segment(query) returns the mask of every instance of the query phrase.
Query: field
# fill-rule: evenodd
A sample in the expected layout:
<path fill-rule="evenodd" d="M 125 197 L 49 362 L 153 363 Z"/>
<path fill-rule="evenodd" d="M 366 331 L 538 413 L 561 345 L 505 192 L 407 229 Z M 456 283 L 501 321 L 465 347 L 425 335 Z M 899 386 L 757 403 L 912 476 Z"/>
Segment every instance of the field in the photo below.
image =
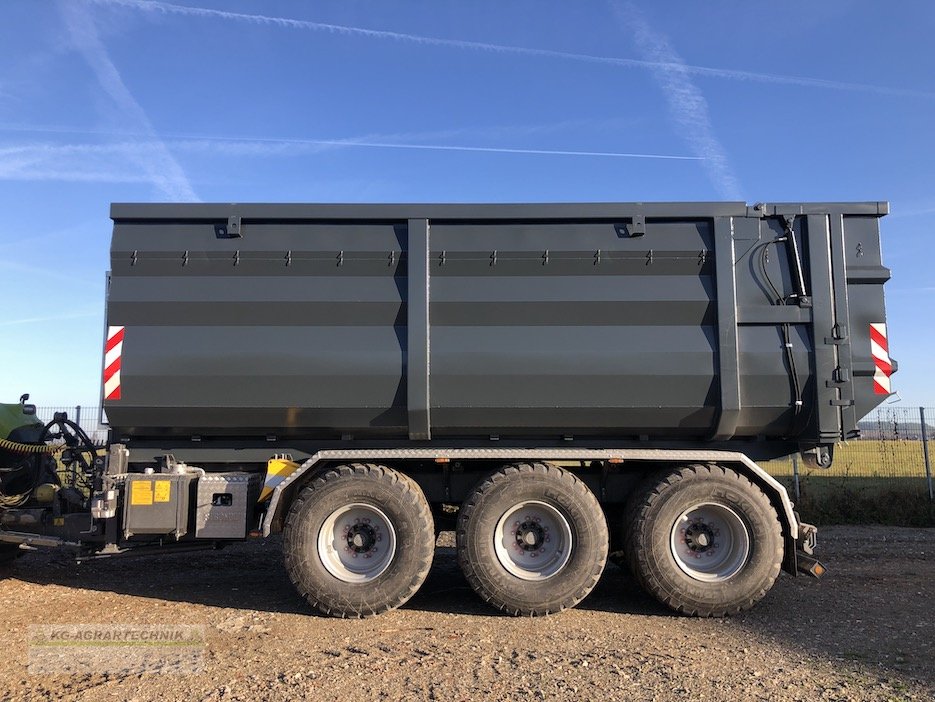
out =
<path fill-rule="evenodd" d="M 785 484 L 804 519 L 820 525 L 840 523 L 871 523 L 910 526 L 935 526 L 935 505 L 930 498 L 921 440 L 887 440 L 853 441 L 836 446 L 833 466 L 826 470 L 809 468 L 799 461 L 799 496 L 795 494 L 794 473 L 792 459 L 786 459 L 761 463 L 765 470 Z M 935 446 L 929 441 L 930 458 L 935 460 Z"/>
<path fill-rule="evenodd" d="M 835 448 L 833 466 L 829 469 L 810 469 L 800 462 L 799 470 L 802 476 L 846 477 L 867 478 L 925 478 L 924 456 L 922 442 L 918 440 L 857 440 L 838 444 Z M 766 470 L 776 477 L 793 475 L 793 467 L 791 458 L 760 463 Z M 935 460 L 935 442 L 928 440 L 931 460 Z"/>

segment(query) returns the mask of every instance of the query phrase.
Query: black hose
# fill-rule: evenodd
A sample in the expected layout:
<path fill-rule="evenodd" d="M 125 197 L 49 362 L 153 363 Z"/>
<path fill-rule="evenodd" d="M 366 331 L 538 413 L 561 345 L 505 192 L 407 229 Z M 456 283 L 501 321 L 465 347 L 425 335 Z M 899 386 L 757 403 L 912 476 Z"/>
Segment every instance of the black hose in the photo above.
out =
<path fill-rule="evenodd" d="M 803 406 L 801 386 L 798 377 L 793 350 L 791 332 L 791 326 L 787 321 L 781 324 L 783 348 L 790 378 L 790 383 L 793 401 L 793 416 L 798 417 Z M 763 243 L 758 246 L 760 250 L 758 260 L 761 273 L 773 296 L 770 301 L 774 305 L 786 306 L 790 296 L 783 296 L 777 288 L 768 272 L 767 263 L 768 247 L 772 244 L 777 244 L 787 241 L 788 231 L 786 236 L 780 237 Z"/>

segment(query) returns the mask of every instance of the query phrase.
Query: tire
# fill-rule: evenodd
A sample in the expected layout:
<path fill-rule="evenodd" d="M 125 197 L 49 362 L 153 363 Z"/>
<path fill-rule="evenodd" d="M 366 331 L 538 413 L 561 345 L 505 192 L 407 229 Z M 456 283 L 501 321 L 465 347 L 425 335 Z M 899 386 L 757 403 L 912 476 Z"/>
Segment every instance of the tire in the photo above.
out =
<path fill-rule="evenodd" d="M 298 495 L 291 506 L 284 525 L 283 547 L 287 572 L 298 592 L 318 611 L 329 616 L 359 618 L 372 616 L 397 608 L 409 600 L 423 583 L 430 569 L 435 549 L 435 533 L 430 508 L 421 489 L 412 479 L 397 471 L 380 465 L 352 464 L 328 469 L 317 475 Z"/>
<path fill-rule="evenodd" d="M 459 564 L 468 582 L 479 596 L 496 608 L 514 615 L 538 616 L 558 612 L 576 605 L 595 587 L 605 566 L 608 549 L 608 530 L 600 505 L 588 487 L 573 474 L 553 465 L 541 463 L 525 463 L 506 466 L 487 477 L 478 485 L 460 510 L 457 529 L 457 551 Z"/>
<path fill-rule="evenodd" d="M 626 511 L 624 540 L 626 559 L 631 571 L 644 590 L 675 611 L 692 616 L 721 616 L 735 614 L 751 607 L 765 595 L 778 577 L 783 557 L 783 541 L 777 513 L 765 494 L 747 478 L 732 470 L 716 465 L 691 465 L 667 472 L 656 473 L 648 477 L 630 498 Z"/>

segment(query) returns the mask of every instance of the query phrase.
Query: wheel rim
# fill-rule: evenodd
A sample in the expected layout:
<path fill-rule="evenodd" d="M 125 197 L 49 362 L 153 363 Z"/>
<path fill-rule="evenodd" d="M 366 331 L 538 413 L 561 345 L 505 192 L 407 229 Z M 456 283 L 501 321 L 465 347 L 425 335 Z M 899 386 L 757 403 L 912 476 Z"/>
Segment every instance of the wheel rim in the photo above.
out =
<path fill-rule="evenodd" d="M 706 582 L 724 581 L 736 575 L 745 565 L 750 555 L 750 537 L 745 523 L 735 511 L 724 505 L 713 503 L 700 503 L 683 512 L 676 521 L 671 531 L 670 548 L 676 563 L 682 571 L 694 579 Z"/>
<path fill-rule="evenodd" d="M 572 546 L 572 532 L 568 520 L 556 507 L 541 501 L 526 501 L 517 504 L 506 511 L 498 522 L 494 537 L 495 553 L 501 565 L 511 574 L 524 580 L 539 581 L 552 577 L 566 566 L 570 558 Z"/>
<path fill-rule="evenodd" d="M 374 506 L 361 503 L 355 503 L 341 507 L 330 514 L 321 527 L 318 537 L 318 555 L 325 568 L 335 577 L 345 582 L 354 583 L 368 582 L 380 576 L 389 566 L 396 552 L 396 534 L 391 522 L 384 512 Z"/>

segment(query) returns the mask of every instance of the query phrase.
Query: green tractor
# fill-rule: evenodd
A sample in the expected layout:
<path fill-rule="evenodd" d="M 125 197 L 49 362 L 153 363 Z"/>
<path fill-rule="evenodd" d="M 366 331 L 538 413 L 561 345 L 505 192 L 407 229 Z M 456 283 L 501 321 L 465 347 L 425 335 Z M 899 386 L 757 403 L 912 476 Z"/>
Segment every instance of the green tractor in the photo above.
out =
<path fill-rule="evenodd" d="M 45 450 L 45 446 L 40 440 L 43 434 L 44 424 L 36 418 L 36 406 L 25 404 L 29 396 L 23 395 L 18 404 L 0 404 L 0 517 L 5 509 L 21 506 L 29 500 L 35 487 L 33 483 L 38 470 L 38 459 Z M 0 543 L 0 565 L 12 561 L 20 552 L 19 544 Z"/>
<path fill-rule="evenodd" d="M 92 465 L 97 455 L 97 448 L 83 431 L 63 413 L 57 413 L 51 422 L 45 424 L 36 417 L 36 406 L 26 403 L 30 396 L 23 394 L 18 404 L 0 404 L 0 564 L 8 563 L 22 553 L 21 545 L 42 545 L 41 537 L 31 535 L 53 529 L 67 519 L 69 514 L 88 510 Z M 88 526 L 76 526 L 79 530 Z"/>
<path fill-rule="evenodd" d="M 30 397 L 25 393 L 18 404 L 0 404 L 0 452 L 0 471 L 5 467 L 4 460 L 8 458 L 16 447 L 10 444 L 21 444 L 20 449 L 25 444 L 35 445 L 39 438 L 44 426 L 42 422 L 36 418 L 36 407 L 25 402 Z"/>

